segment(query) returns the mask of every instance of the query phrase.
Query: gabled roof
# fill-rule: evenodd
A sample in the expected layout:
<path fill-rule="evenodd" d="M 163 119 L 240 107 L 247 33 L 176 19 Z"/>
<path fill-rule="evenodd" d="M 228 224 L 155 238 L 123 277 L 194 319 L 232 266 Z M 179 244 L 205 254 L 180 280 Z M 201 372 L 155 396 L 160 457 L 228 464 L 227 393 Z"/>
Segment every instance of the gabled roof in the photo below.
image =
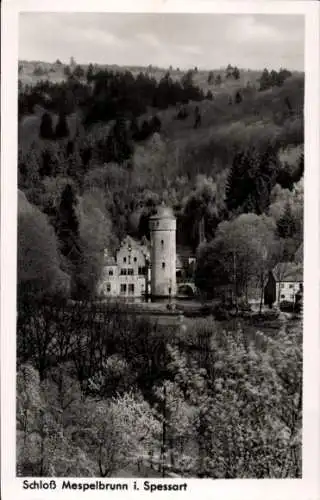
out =
<path fill-rule="evenodd" d="M 296 264 L 292 262 L 283 262 L 277 264 L 273 270 L 273 275 L 277 282 L 303 282 L 303 266 L 300 264 Z"/>

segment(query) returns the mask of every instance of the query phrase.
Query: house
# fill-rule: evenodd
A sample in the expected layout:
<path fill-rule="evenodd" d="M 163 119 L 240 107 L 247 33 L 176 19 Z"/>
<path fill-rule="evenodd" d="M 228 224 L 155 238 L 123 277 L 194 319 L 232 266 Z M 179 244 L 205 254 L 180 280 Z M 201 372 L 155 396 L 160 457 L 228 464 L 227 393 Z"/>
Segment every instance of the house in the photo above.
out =
<path fill-rule="evenodd" d="M 130 299 L 145 297 L 151 293 L 151 275 L 152 271 L 151 254 L 151 244 L 146 240 L 140 242 L 129 236 L 127 236 L 122 242 L 115 255 L 111 255 L 107 248 L 104 252 L 104 262 L 102 275 L 98 287 L 98 296 L 114 298 L 119 297 Z M 193 280 L 192 279 L 195 262 L 195 256 L 191 255 L 187 248 L 179 248 L 175 258 L 176 268 L 176 276 L 178 284 L 179 283 Z"/>
<path fill-rule="evenodd" d="M 151 274 L 149 263 L 150 257 L 150 252 L 147 246 L 135 240 L 128 235 L 122 242 L 117 251 L 115 256 L 109 255 L 109 251 L 105 250 L 104 255 L 104 263 L 102 276 L 98 288 L 98 295 L 106 297 L 113 297 L 134 298 L 143 296 L 147 293 L 150 286 Z"/>
<path fill-rule="evenodd" d="M 276 285 L 276 301 L 278 304 L 283 301 L 292 302 L 296 302 L 297 298 L 297 294 L 299 295 L 303 295 L 303 268 L 302 264 L 298 264 L 290 262 L 283 262 L 276 265 L 272 272 L 275 279 Z"/>

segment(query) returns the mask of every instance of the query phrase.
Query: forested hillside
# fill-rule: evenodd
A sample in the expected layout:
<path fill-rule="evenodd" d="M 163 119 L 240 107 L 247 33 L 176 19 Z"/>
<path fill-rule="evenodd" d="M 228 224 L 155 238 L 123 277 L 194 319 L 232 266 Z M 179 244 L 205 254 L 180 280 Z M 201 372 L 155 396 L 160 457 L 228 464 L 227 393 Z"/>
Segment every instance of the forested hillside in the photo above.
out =
<path fill-rule="evenodd" d="M 196 69 L 184 72 L 171 69 L 165 72 L 151 68 L 139 68 L 131 71 L 127 68 L 73 67 L 62 65 L 59 61 L 49 68 L 24 62 L 19 65 L 19 188 L 36 209 L 26 215 L 19 205 L 19 237 L 28 242 L 30 227 L 42 234 L 42 226 L 46 225 L 55 243 L 49 247 L 55 252 L 52 274 L 61 273 L 70 279 L 64 293 L 92 298 L 101 269 L 102 250 L 107 247 L 112 252 L 126 233 L 138 238 L 148 237 L 148 218 L 158 203 L 164 201 L 173 207 L 178 220 L 178 242 L 196 251 L 198 247 L 200 221 L 204 221 L 207 245 L 216 244 L 214 240 L 219 223 L 229 224 L 242 213 L 268 217 L 279 248 L 273 260 L 292 259 L 302 242 L 303 224 L 303 126 L 304 74 L 292 74 L 286 70 L 257 72 L 240 70 L 230 65 L 224 70 L 201 72 Z M 29 277 L 19 271 L 19 283 L 47 291 L 37 280 L 36 273 Z M 32 84 L 26 84 L 26 74 L 33 75 Z M 62 76 L 54 81 L 53 74 Z"/>
<path fill-rule="evenodd" d="M 276 327 L 254 323 L 255 313 L 248 320 L 237 318 L 227 325 L 213 318 L 185 318 L 177 324 L 159 324 L 153 316 L 142 317 L 128 304 L 96 301 L 97 284 L 102 272 L 104 249 L 112 253 L 126 234 L 145 240 L 149 238 L 148 219 L 162 200 L 172 207 L 177 218 L 177 243 L 196 255 L 195 284 L 206 299 L 222 298 L 219 289 L 231 284 L 236 297 L 248 306 L 248 290 L 255 285 L 261 301 L 270 270 L 281 261 L 303 262 L 304 75 L 283 71 L 244 71 L 230 65 L 218 71 L 162 71 L 152 68 L 110 68 L 67 66 L 58 61 L 53 65 L 22 62 L 19 67 L 18 255 L 17 376 L 17 476 L 110 477 L 167 477 L 173 474 L 188 478 L 301 478 L 302 380 L 302 320 L 290 322 L 276 316 Z"/>

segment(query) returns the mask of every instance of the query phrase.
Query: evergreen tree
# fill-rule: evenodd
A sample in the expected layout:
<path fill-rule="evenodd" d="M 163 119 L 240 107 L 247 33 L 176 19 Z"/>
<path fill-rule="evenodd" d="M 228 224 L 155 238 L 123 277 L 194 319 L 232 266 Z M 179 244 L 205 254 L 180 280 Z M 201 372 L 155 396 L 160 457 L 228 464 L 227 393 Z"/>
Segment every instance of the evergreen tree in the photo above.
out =
<path fill-rule="evenodd" d="M 90 161 L 92 157 L 92 148 L 90 147 L 85 147 L 84 149 L 80 150 L 80 154 L 82 161 L 83 164 L 85 168 L 88 166 Z"/>
<path fill-rule="evenodd" d="M 53 139 L 54 134 L 53 133 L 53 129 L 52 118 L 50 114 L 46 112 L 42 115 L 40 127 L 40 132 L 39 134 L 40 138 L 45 139 Z"/>
<path fill-rule="evenodd" d="M 61 253 L 72 261 L 76 261 L 79 251 L 79 223 L 76 212 L 77 200 L 73 187 L 69 184 L 67 184 L 62 193 L 56 221 L 56 230 L 58 238 L 60 242 L 60 247 Z"/>
<path fill-rule="evenodd" d="M 259 90 L 262 91 L 267 90 L 270 86 L 270 76 L 269 71 L 265 68 L 262 73 L 261 77 L 260 78 L 260 86 Z"/>
<path fill-rule="evenodd" d="M 123 117 L 119 117 L 116 121 L 110 134 L 113 140 L 113 152 L 114 156 L 113 160 L 120 164 L 129 159 L 133 153 L 133 149 L 130 138 L 130 135 L 127 129 L 126 121 Z"/>
<path fill-rule="evenodd" d="M 92 63 L 90 63 L 88 67 L 87 73 L 86 75 L 87 81 L 89 84 L 92 80 L 94 75 L 94 69 Z"/>
<path fill-rule="evenodd" d="M 68 137 L 70 133 L 69 130 L 66 118 L 66 114 L 62 112 L 60 112 L 58 122 L 56 126 L 55 133 L 55 137 L 58 139 L 60 139 Z"/>
<path fill-rule="evenodd" d="M 196 106 L 194 114 L 195 121 L 194 122 L 194 127 L 195 129 L 199 127 L 201 124 L 201 116 L 200 111 L 198 106 Z"/>
<path fill-rule="evenodd" d="M 74 152 L 74 142 L 72 141 L 68 141 L 66 148 L 66 154 L 67 158 L 73 154 Z"/>
<path fill-rule="evenodd" d="M 272 272 L 270 270 L 267 283 L 264 290 L 264 303 L 271 309 L 273 304 L 276 300 L 276 282 Z"/>
<path fill-rule="evenodd" d="M 140 132 L 137 120 L 135 117 L 133 117 L 130 124 L 130 130 L 131 136 L 133 140 L 138 140 L 139 138 L 139 132 Z"/>
<path fill-rule="evenodd" d="M 240 72 L 238 68 L 236 67 L 234 67 L 233 70 L 232 75 L 235 80 L 241 79 L 240 78 Z"/>
<path fill-rule="evenodd" d="M 220 74 L 218 74 L 215 79 L 215 85 L 220 86 L 222 82 L 222 79 Z"/>
<path fill-rule="evenodd" d="M 207 81 L 210 86 L 212 84 L 214 80 L 214 76 L 213 71 L 210 71 L 208 75 L 208 77 Z"/>
<path fill-rule="evenodd" d="M 159 133 L 161 129 L 161 121 L 158 116 L 154 116 L 151 120 L 150 125 L 153 132 L 157 132 Z"/>
<path fill-rule="evenodd" d="M 209 89 L 206 95 L 206 99 L 211 100 L 213 100 L 213 95 L 211 91 Z"/>
<path fill-rule="evenodd" d="M 46 177 L 50 177 L 54 175 L 53 160 L 51 153 L 49 150 L 44 150 L 42 154 L 42 164 L 39 170 L 39 174 L 41 178 Z"/>
<path fill-rule="evenodd" d="M 277 223 L 277 231 L 280 238 L 288 239 L 293 237 L 296 231 L 296 223 L 289 203 L 287 203 L 287 204 L 284 211 L 282 216 L 280 218 Z"/>
<path fill-rule="evenodd" d="M 241 103 L 243 99 L 241 93 L 238 91 L 237 90 L 235 97 L 235 101 L 237 104 Z"/>
<path fill-rule="evenodd" d="M 226 196 L 226 206 L 231 211 L 261 214 L 266 212 L 270 204 L 270 193 L 275 184 L 277 176 L 277 162 L 276 155 L 273 149 L 268 147 L 263 154 L 259 154 L 254 150 L 237 153 L 234 158 L 231 170 L 227 179 Z"/>
<path fill-rule="evenodd" d="M 229 63 L 226 69 L 226 78 L 228 79 L 232 77 L 233 75 L 233 69 L 231 65 Z"/>

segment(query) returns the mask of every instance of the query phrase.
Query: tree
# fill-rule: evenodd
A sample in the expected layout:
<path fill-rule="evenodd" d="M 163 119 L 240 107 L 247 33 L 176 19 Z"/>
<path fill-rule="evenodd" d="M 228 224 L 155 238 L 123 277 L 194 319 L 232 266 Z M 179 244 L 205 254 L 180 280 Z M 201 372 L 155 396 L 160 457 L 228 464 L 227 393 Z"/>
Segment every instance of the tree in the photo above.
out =
<path fill-rule="evenodd" d="M 78 201 L 73 187 L 69 184 L 67 184 L 62 192 L 55 225 L 61 253 L 71 265 L 71 270 L 73 277 L 76 272 L 78 263 L 80 259 L 81 251 L 79 240 L 79 223 L 77 213 L 77 209 Z"/>
<path fill-rule="evenodd" d="M 195 107 L 194 116 L 194 127 L 195 129 L 199 127 L 201 124 L 201 114 L 198 106 Z"/>
<path fill-rule="evenodd" d="M 233 77 L 233 69 L 231 65 L 232 64 L 228 64 L 227 69 L 226 67 L 226 71 L 225 73 L 226 79 L 228 79 L 232 77 Z"/>
<path fill-rule="evenodd" d="M 49 225 L 47 217 L 43 214 L 35 207 L 28 203 L 25 197 L 19 195 L 18 230 L 18 295 L 21 299 L 25 297 L 38 298 L 59 295 L 68 295 L 69 291 L 69 277 L 61 270 L 60 261 L 57 243 L 53 228 Z"/>
<path fill-rule="evenodd" d="M 218 74 L 215 79 L 215 85 L 220 86 L 222 82 L 222 79 L 220 74 Z"/>
<path fill-rule="evenodd" d="M 235 95 L 235 102 L 238 104 L 242 102 L 243 98 L 240 92 L 241 91 L 237 91 Z"/>
<path fill-rule="evenodd" d="M 240 78 L 240 72 L 238 68 L 236 67 L 234 67 L 232 73 L 232 75 L 235 80 L 239 80 Z"/>
<path fill-rule="evenodd" d="M 94 75 L 94 68 L 91 62 L 88 67 L 86 76 L 88 84 L 89 82 L 90 84 L 92 80 Z"/>
<path fill-rule="evenodd" d="M 50 114 L 46 112 L 42 115 L 40 127 L 40 132 L 39 134 L 40 138 L 45 139 L 49 139 L 49 140 L 54 138 L 53 129 L 52 118 Z"/>
<path fill-rule="evenodd" d="M 290 205 L 291 204 L 287 203 L 283 214 L 280 218 L 277 223 L 277 227 L 278 233 L 280 238 L 292 238 L 296 231 L 295 222 Z"/>
<path fill-rule="evenodd" d="M 169 349 L 171 360 L 169 367 L 174 378 L 174 382 L 184 395 L 184 404 L 196 407 L 196 418 L 189 442 L 194 452 L 187 471 L 192 477 L 223 478 L 269 478 L 300 477 L 302 472 L 301 464 L 302 394 L 302 338 L 300 328 L 291 335 L 285 328 L 281 330 L 276 338 L 258 332 L 248 336 L 238 330 L 222 335 L 212 320 L 199 319 L 195 330 L 194 325 L 183 332 L 185 350 Z M 190 362 L 186 357 L 188 347 L 193 350 L 194 354 Z M 291 377 L 291 363 L 297 367 Z M 186 471 L 181 467 L 179 472 L 182 476 Z"/>
<path fill-rule="evenodd" d="M 58 121 L 55 130 L 55 137 L 58 139 L 62 139 L 68 137 L 70 134 L 65 113 L 61 112 L 59 115 Z"/>
<path fill-rule="evenodd" d="M 264 301 L 265 305 L 268 305 L 269 309 L 271 309 L 273 304 L 276 300 L 276 282 L 272 272 L 270 271 L 269 273 L 268 280 L 265 287 L 264 292 Z"/>
<path fill-rule="evenodd" d="M 80 65 L 77 65 L 74 70 L 73 73 L 74 76 L 79 79 L 84 77 L 85 75 L 85 73 L 83 69 Z"/>
<path fill-rule="evenodd" d="M 259 81 L 260 81 L 260 86 L 259 90 L 262 91 L 267 90 L 270 86 L 270 78 L 269 71 L 265 68 L 263 71 Z"/>
<path fill-rule="evenodd" d="M 252 212 L 259 214 L 265 213 L 270 204 L 270 199 L 271 191 L 276 182 L 278 167 L 278 161 L 274 149 L 269 145 L 262 153 L 252 150 L 238 152 L 234 157 L 231 170 L 228 177 L 226 191 L 226 204 L 228 209 L 233 211 Z"/>
<path fill-rule="evenodd" d="M 103 253 L 105 248 L 110 248 L 110 241 L 112 237 L 112 225 L 109 215 L 106 211 L 106 205 L 105 198 L 102 191 L 98 189 L 89 191 L 85 191 L 82 196 L 79 203 L 79 245 L 81 249 L 81 257 L 77 267 L 77 285 L 84 297 L 89 298 L 95 297 L 97 293 L 97 286 L 100 279 L 103 267 Z"/>
<path fill-rule="evenodd" d="M 258 286 L 262 294 L 268 273 L 273 266 L 278 256 L 278 248 L 275 234 L 276 228 L 273 219 L 264 216 L 258 216 L 254 214 L 243 214 L 230 221 L 220 223 L 216 231 L 214 239 L 210 243 L 202 245 L 198 251 L 195 281 L 197 287 L 207 293 L 218 295 L 219 286 L 231 288 L 234 298 L 242 296 L 248 297 L 248 291 L 251 286 Z"/>
<path fill-rule="evenodd" d="M 214 81 L 214 75 L 213 71 L 210 71 L 208 75 L 208 77 L 207 81 L 210 86 Z"/>

